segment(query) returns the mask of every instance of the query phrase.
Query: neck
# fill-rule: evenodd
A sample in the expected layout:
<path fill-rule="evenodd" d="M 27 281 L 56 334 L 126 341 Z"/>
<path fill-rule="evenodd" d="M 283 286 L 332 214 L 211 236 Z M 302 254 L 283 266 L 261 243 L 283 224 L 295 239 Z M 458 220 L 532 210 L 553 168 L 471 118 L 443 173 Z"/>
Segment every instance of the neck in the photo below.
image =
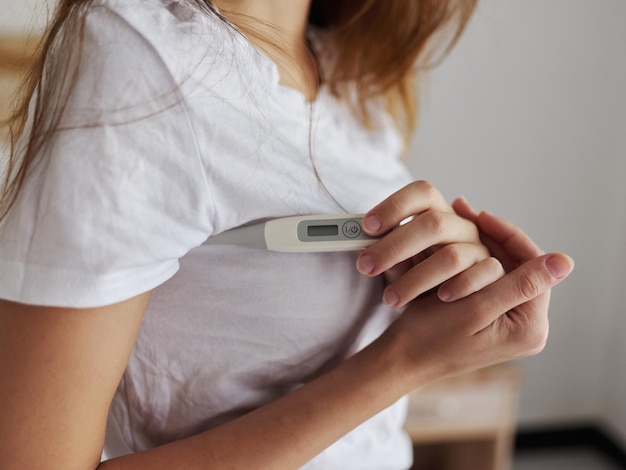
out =
<path fill-rule="evenodd" d="M 294 41 L 300 41 L 304 39 L 311 0 L 213 0 L 213 3 L 226 14 L 239 15 L 251 17 L 271 26 Z"/>
<path fill-rule="evenodd" d="M 294 88 L 302 92 L 311 101 L 316 95 L 319 82 L 319 78 L 317 65 L 309 52 L 306 43 L 306 31 L 311 0 L 212 0 L 216 7 L 247 35 L 249 41 L 256 47 L 268 55 L 277 65 L 280 75 L 280 82 L 284 85 Z M 251 25 L 249 19 L 255 20 L 251 29 L 245 27 Z"/>

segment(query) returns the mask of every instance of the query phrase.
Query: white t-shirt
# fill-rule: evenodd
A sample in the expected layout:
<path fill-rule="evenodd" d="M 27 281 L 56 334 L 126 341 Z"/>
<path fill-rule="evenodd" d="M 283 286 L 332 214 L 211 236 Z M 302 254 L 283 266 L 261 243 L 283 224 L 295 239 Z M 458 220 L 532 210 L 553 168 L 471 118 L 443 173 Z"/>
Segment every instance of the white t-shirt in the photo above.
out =
<path fill-rule="evenodd" d="M 86 21 L 84 47 L 77 81 L 58 131 L 48 140 L 10 214 L 0 224 L 0 297 L 31 304 L 77 307 L 101 307 L 153 289 L 137 343 L 111 407 L 105 452 L 110 456 L 142 450 L 217 426 L 302 385 L 369 343 L 393 320 L 395 313 L 381 304 L 382 279 L 369 279 L 356 272 L 354 253 L 312 254 L 282 254 L 240 247 L 202 244 L 209 236 L 250 222 L 291 215 L 341 212 L 333 198 L 350 212 L 365 212 L 411 179 L 400 159 L 401 141 L 382 112 L 378 130 L 366 131 L 345 106 L 323 87 L 314 103 L 308 104 L 301 93 L 279 84 L 277 66 L 223 21 L 176 0 L 100 0 L 91 7 Z M 410 467 L 410 442 L 401 429 L 406 405 L 402 400 L 357 428 L 306 465 L 307 469 L 397 469 Z"/>

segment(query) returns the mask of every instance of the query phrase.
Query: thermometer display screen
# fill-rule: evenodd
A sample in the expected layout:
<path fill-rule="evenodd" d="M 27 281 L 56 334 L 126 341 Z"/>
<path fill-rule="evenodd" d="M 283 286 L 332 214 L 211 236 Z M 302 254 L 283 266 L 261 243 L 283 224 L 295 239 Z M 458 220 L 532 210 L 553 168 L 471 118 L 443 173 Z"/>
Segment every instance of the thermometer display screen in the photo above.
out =
<path fill-rule="evenodd" d="M 338 225 L 309 225 L 307 228 L 307 236 L 312 237 L 337 236 L 339 233 L 339 229 Z"/>

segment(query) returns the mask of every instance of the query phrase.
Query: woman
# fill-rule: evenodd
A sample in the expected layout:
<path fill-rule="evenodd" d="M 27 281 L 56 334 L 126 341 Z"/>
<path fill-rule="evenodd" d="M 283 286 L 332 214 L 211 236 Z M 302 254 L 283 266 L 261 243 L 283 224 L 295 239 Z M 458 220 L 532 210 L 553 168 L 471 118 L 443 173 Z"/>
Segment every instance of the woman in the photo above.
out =
<path fill-rule="evenodd" d="M 26 102 L 14 121 L 15 139 L 4 191 L 0 234 L 0 346 L 0 468 L 124 469 L 219 468 L 407 468 L 411 464 L 410 444 L 402 431 L 405 394 L 438 378 L 540 351 L 546 341 L 549 288 L 570 274 L 573 262 L 563 254 L 544 255 L 521 230 L 487 213 L 478 214 L 461 198 L 451 206 L 428 182 L 412 183 L 399 158 L 415 119 L 414 62 L 432 54 L 431 37 L 449 27 L 454 41 L 470 15 L 474 1 L 274 1 L 66 0 L 60 3 Z M 278 254 L 249 248 L 203 244 L 208 237 L 241 225 L 296 214 L 330 214 L 365 211 L 364 229 L 381 240 L 359 253 Z M 104 441 L 108 460 L 99 463 Z"/>

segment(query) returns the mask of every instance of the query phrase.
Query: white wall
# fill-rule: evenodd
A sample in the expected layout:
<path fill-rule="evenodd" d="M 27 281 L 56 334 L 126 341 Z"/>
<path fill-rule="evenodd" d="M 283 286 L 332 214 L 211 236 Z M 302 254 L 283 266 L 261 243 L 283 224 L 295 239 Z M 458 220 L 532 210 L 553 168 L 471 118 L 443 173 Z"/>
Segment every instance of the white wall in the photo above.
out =
<path fill-rule="evenodd" d="M 467 34 L 448 60 L 433 73 L 411 162 L 415 177 L 430 179 L 451 199 L 461 193 L 477 206 L 501 214 L 522 226 L 547 250 L 563 250 L 576 259 L 575 274 L 554 290 L 551 314 L 551 338 L 545 351 L 538 357 L 522 361 L 524 376 L 521 409 L 522 423 L 562 422 L 605 416 L 616 427 L 626 432 L 626 415 L 622 397 L 626 396 L 626 349 L 623 293 L 625 282 L 626 198 L 625 91 L 626 31 L 621 24 L 626 16 L 626 3 L 620 0 L 483 0 Z"/>
<path fill-rule="evenodd" d="M 626 442 L 626 405 L 624 401 L 626 394 L 626 298 L 623 294 L 626 287 L 626 250 L 622 248 L 621 259 L 621 274 L 619 278 L 616 295 L 622 300 L 614 313 L 613 334 L 607 353 L 607 362 L 609 366 L 606 371 L 607 381 L 610 385 L 607 392 L 603 414 L 613 430 Z M 621 109 L 621 147 L 619 159 L 621 166 L 617 172 L 623 183 L 626 179 L 626 91 L 622 91 L 617 98 L 618 105 Z M 622 59 L 617 61 L 621 66 L 621 83 L 626 85 L 626 53 L 622 53 Z M 618 213 L 622 214 L 626 211 L 624 207 L 626 200 L 626 184 L 622 183 L 622 192 L 618 199 L 622 203 Z M 626 234 L 626 220 L 623 220 L 622 234 Z M 621 246 L 625 246 L 626 236 L 621 239 Z M 619 250 L 616 250 L 616 257 L 620 256 Z"/>
<path fill-rule="evenodd" d="M 436 183 L 450 199 L 462 193 L 475 205 L 503 215 L 525 228 L 546 250 L 563 250 L 576 259 L 576 272 L 553 292 L 550 344 L 541 355 L 521 362 L 525 376 L 521 407 L 521 422 L 531 424 L 601 418 L 626 439 L 626 324 L 626 302 L 622 299 L 626 283 L 626 208 L 626 93 L 623 89 L 626 84 L 626 31 L 621 24 L 626 15 L 626 3 L 620 0 L 482 0 L 478 11 L 463 41 L 443 65 L 434 72 L 413 149 L 412 168 L 416 177 L 429 179 Z M 35 16 L 30 13 L 42 0 L 0 0 L 0 31 L 18 31 L 41 25 L 47 10 L 39 5 Z"/>
<path fill-rule="evenodd" d="M 626 300 L 623 300 L 621 309 L 616 310 L 613 335 L 607 355 L 607 362 L 609 366 L 606 371 L 607 381 L 609 385 L 603 398 L 606 400 L 601 412 L 608 426 L 622 441 L 626 443 L 626 405 L 624 402 L 626 394 Z M 626 276 L 626 268 L 622 268 L 623 276 Z M 622 256 L 622 260 L 626 265 L 626 256 Z M 626 146 L 624 150 L 626 154 Z M 626 201 L 626 193 L 624 197 Z"/>

